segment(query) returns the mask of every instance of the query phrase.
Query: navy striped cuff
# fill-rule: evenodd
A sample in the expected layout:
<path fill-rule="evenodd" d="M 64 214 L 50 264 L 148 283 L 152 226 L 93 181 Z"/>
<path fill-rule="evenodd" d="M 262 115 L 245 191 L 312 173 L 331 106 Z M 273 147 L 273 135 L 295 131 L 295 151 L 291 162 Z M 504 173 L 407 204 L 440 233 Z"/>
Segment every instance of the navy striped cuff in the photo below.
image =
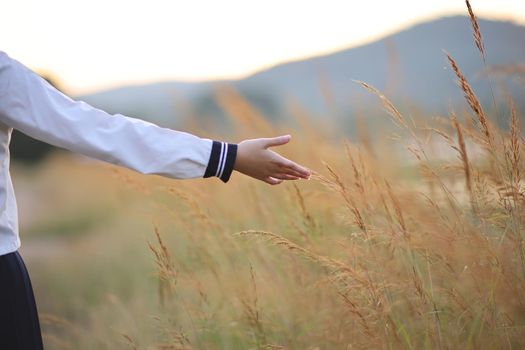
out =
<path fill-rule="evenodd" d="M 237 144 L 233 144 L 224 142 L 217 141 L 213 141 L 210 158 L 204 176 L 206 178 L 214 176 L 219 177 L 222 181 L 226 183 L 229 179 L 233 170 L 236 157 L 237 153 Z"/>

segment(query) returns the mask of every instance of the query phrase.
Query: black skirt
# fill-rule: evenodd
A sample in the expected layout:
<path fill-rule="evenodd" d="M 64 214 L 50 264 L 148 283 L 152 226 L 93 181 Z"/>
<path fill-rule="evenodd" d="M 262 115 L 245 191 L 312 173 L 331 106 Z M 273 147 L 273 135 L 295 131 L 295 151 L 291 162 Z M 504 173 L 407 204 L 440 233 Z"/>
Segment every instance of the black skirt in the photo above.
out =
<path fill-rule="evenodd" d="M 28 273 L 23 261 L 18 252 L 15 252 L 0 256 L 0 349 L 4 350 L 39 350 L 43 349 L 42 338 L 36 305 L 32 288 Z"/>

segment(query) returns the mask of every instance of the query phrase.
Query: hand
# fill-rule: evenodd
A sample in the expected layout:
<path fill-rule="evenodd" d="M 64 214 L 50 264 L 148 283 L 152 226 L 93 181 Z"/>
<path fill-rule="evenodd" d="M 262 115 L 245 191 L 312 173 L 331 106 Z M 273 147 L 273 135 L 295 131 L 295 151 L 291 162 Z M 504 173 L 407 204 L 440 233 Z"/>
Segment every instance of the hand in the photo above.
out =
<path fill-rule="evenodd" d="M 285 180 L 309 179 L 310 174 L 309 170 L 295 163 L 268 149 L 270 147 L 283 145 L 288 143 L 291 138 L 290 134 L 273 138 L 265 138 L 245 140 L 238 144 L 237 154 L 234 169 L 244 174 L 272 185 L 276 185 L 281 183 Z"/>

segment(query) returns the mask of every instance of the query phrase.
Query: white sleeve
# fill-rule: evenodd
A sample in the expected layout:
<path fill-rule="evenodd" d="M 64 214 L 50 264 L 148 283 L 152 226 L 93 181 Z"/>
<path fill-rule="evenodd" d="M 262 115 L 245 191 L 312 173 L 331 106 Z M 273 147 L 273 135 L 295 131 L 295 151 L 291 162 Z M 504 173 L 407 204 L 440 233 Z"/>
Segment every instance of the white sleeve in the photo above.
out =
<path fill-rule="evenodd" d="M 145 174 L 155 174 L 180 179 L 216 176 L 226 183 L 231 175 L 236 156 L 237 145 L 201 138 L 187 133 L 164 128 L 145 121 L 118 114 L 112 115 L 80 101 L 74 101 L 57 90 L 40 77 L 15 60 L 0 51 L 0 122 L 39 140 L 88 156 L 132 169 Z"/>

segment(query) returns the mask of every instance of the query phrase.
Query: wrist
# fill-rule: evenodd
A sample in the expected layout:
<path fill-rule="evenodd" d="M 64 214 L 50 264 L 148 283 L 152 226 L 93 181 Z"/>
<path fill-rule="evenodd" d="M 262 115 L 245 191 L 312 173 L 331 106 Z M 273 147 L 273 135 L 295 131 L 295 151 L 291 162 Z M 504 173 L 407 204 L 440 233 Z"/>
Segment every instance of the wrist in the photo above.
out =
<path fill-rule="evenodd" d="M 234 163 L 233 169 L 237 171 L 241 171 L 242 167 L 243 169 L 244 157 L 244 147 L 242 143 L 242 142 L 237 145 L 237 151 Z"/>
<path fill-rule="evenodd" d="M 213 141 L 208 165 L 205 171 L 204 178 L 206 178 L 214 176 L 220 178 L 224 183 L 228 182 L 236 162 L 238 145 L 236 144 L 218 141 Z"/>

